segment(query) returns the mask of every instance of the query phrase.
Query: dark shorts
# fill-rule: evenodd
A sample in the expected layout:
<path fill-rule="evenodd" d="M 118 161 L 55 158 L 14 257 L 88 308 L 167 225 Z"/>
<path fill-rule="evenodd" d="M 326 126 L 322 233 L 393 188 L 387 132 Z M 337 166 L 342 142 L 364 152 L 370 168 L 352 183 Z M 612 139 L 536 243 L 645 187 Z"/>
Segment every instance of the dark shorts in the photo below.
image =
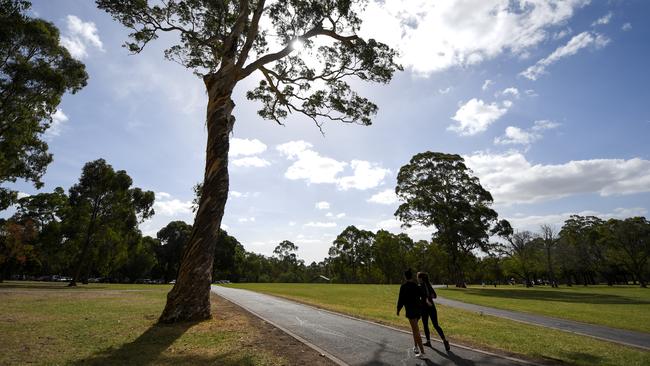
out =
<path fill-rule="evenodd" d="M 410 319 L 419 319 L 421 315 L 420 309 L 417 307 L 410 307 L 409 306 L 405 307 L 406 311 L 405 312 L 406 317 Z"/>

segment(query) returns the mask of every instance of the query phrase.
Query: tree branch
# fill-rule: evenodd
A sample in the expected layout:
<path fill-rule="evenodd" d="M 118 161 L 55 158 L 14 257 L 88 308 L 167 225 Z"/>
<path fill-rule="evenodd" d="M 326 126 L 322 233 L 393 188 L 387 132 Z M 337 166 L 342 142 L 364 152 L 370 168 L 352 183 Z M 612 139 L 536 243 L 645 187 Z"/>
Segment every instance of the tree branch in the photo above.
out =
<path fill-rule="evenodd" d="M 258 34 L 259 21 L 264 10 L 265 0 L 258 0 L 257 6 L 254 12 L 249 29 L 246 36 L 246 40 L 244 45 L 240 53 L 240 55 L 236 65 L 239 68 L 241 68 L 245 62 L 251 49 Z"/>
<path fill-rule="evenodd" d="M 244 68 L 241 73 L 239 79 L 243 79 L 260 67 L 268 63 L 276 61 L 290 54 L 293 50 L 293 42 L 300 39 L 308 39 L 320 35 L 325 35 L 350 45 L 352 41 L 353 41 L 359 38 L 357 35 L 345 36 L 340 35 L 331 30 L 323 29 L 321 25 L 318 25 L 302 35 L 294 38 L 281 50 L 275 53 L 268 54 L 261 57 L 257 60 L 251 63 Z"/>

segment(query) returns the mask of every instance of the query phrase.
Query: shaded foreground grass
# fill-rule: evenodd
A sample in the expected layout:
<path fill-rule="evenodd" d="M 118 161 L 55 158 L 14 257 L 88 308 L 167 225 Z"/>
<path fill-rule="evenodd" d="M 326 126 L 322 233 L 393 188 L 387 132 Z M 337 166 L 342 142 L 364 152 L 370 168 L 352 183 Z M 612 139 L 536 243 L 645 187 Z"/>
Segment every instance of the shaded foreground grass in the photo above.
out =
<path fill-rule="evenodd" d="M 496 350 L 511 354 L 518 354 L 533 359 L 579 365 L 650 365 L 650 352 L 568 333 L 442 306 L 438 306 L 439 319 L 446 335 L 453 341 L 489 350 Z M 280 296 L 327 309 L 407 329 L 407 321 L 402 317 L 395 316 L 395 306 L 399 285 L 350 285 L 328 284 L 237 284 L 231 286 Z"/>
<path fill-rule="evenodd" d="M 248 317 L 234 311 L 233 305 L 215 297 L 212 304 L 214 319 L 202 322 L 171 325 L 155 325 L 156 320 L 162 309 L 169 286 L 125 285 L 90 285 L 72 289 L 64 288 L 65 284 L 49 283 L 10 283 L 0 284 L 0 343 L 2 347 L 0 354 L 0 364 L 139 365 L 147 364 L 164 365 L 273 365 L 288 364 L 287 360 L 277 354 L 261 348 L 252 342 L 262 337 L 260 330 L 250 324 Z"/>
<path fill-rule="evenodd" d="M 516 286 L 503 286 L 495 288 L 487 286 L 485 287 L 471 287 L 467 289 L 459 289 L 451 288 L 438 290 L 439 294 L 447 298 L 475 304 L 510 310 L 532 313 L 618 328 L 646 332 L 650 333 L 650 289 L 633 286 L 618 286 L 614 287 L 602 286 L 583 286 L 563 287 L 556 289 L 545 287 L 528 288 Z"/>

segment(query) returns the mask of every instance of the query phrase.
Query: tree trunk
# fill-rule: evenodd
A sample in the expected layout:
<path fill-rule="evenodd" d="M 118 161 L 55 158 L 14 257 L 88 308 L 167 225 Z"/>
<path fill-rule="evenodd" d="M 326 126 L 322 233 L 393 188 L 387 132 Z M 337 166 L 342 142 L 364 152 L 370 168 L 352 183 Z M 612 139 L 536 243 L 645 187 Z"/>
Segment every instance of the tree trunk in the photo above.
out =
<path fill-rule="evenodd" d="M 93 210 L 90 221 L 88 226 L 83 248 L 78 261 L 75 271 L 74 271 L 72 279 L 68 285 L 68 287 L 75 287 L 80 278 L 81 273 L 83 264 L 86 260 L 90 246 L 91 240 L 96 219 L 99 207 L 100 199 L 95 197 L 93 205 Z"/>
<path fill-rule="evenodd" d="M 206 164 L 202 192 L 190 239 L 184 248 L 176 283 L 167 296 L 167 303 L 158 321 L 164 323 L 202 320 L 211 318 L 210 305 L 210 290 L 215 248 L 229 189 L 228 161 L 229 137 L 235 120 L 231 113 L 235 105 L 231 98 L 233 83 L 227 86 L 233 75 L 209 75 L 204 78 L 209 97 L 207 109 L 207 129 Z"/>

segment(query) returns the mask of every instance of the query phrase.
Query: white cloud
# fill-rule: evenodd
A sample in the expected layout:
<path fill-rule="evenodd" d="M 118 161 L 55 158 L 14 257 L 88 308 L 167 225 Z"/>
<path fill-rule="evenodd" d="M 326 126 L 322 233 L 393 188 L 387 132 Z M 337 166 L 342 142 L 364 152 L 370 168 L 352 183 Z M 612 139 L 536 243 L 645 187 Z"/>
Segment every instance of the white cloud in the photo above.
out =
<path fill-rule="evenodd" d="M 17 199 L 21 199 L 26 197 L 30 197 L 32 195 L 30 194 L 25 192 L 19 191 L 17 194 Z"/>
<path fill-rule="evenodd" d="M 404 233 L 408 234 L 412 239 L 419 240 L 423 239 L 427 240 L 431 239 L 432 234 L 435 230 L 435 228 L 428 228 L 424 226 L 420 225 L 414 225 L 409 228 L 401 228 L 401 222 L 394 218 L 390 219 L 382 220 L 377 223 L 375 229 L 378 230 L 382 229 L 391 232 L 395 234 Z"/>
<path fill-rule="evenodd" d="M 344 213 L 340 213 L 336 215 L 336 218 L 339 219 L 344 217 L 347 215 Z"/>
<path fill-rule="evenodd" d="M 548 120 L 539 120 L 534 122 L 534 126 L 532 128 L 533 131 L 537 131 L 537 132 L 546 130 L 550 129 L 554 129 L 560 126 L 560 124 L 556 122 Z"/>
<path fill-rule="evenodd" d="M 318 210 L 323 210 L 331 208 L 330 207 L 330 203 L 329 203 L 325 201 L 320 201 L 315 204 L 315 208 L 320 209 Z"/>
<path fill-rule="evenodd" d="M 96 26 L 93 22 L 84 22 L 76 16 L 72 15 L 68 15 L 66 19 L 67 21 L 67 31 L 65 35 L 60 37 L 60 44 L 70 52 L 71 56 L 78 59 L 82 59 L 88 56 L 87 46 L 92 46 L 104 52 L 102 40 L 101 42 Z"/>
<path fill-rule="evenodd" d="M 546 68 L 559 60 L 576 54 L 580 50 L 584 48 L 591 47 L 599 49 L 607 45 L 610 40 L 603 35 L 597 33 L 587 32 L 583 32 L 571 38 L 566 45 L 559 47 L 550 55 L 538 61 L 535 65 L 531 66 L 519 74 L 531 80 L 537 80 L 542 75 L 546 73 Z"/>
<path fill-rule="evenodd" d="M 485 80 L 482 86 L 482 90 L 485 91 L 490 87 L 490 85 L 494 84 L 494 82 L 492 80 L 488 79 L 486 80 Z"/>
<path fill-rule="evenodd" d="M 290 160 L 294 160 L 294 163 L 289 167 L 285 173 L 285 177 L 292 180 L 306 180 L 309 184 L 314 183 L 337 183 L 338 179 L 336 176 L 343 171 L 347 163 L 324 157 L 310 148 L 314 145 L 301 140 L 299 141 L 293 141 L 277 146 L 277 150 L 284 155 Z"/>
<path fill-rule="evenodd" d="M 254 198 L 259 197 L 261 193 L 259 192 L 242 192 L 244 193 L 237 191 L 229 191 L 229 193 L 230 197 L 235 198 L 247 198 L 252 197 Z"/>
<path fill-rule="evenodd" d="M 387 189 L 377 193 L 370 197 L 367 202 L 377 203 L 379 204 L 390 205 L 394 204 L 398 202 L 398 198 L 393 189 Z"/>
<path fill-rule="evenodd" d="M 303 226 L 307 227 L 324 228 L 332 228 L 337 226 L 338 225 L 334 222 L 310 222 L 303 225 Z"/>
<path fill-rule="evenodd" d="M 234 157 L 242 155 L 245 156 L 251 155 L 255 155 L 263 152 L 267 150 L 267 145 L 263 143 L 257 139 L 249 139 L 231 138 L 230 145 L 229 156 Z"/>
<path fill-rule="evenodd" d="M 279 152 L 285 156 L 290 159 L 297 159 L 301 153 L 305 151 L 310 150 L 313 146 L 312 144 L 302 140 L 292 141 L 277 146 L 276 148 Z"/>
<path fill-rule="evenodd" d="M 512 103 L 509 101 L 504 101 L 501 108 L 497 103 L 486 104 L 483 100 L 473 98 L 461 106 L 456 113 L 451 119 L 456 121 L 459 124 L 449 126 L 448 130 L 454 131 L 464 136 L 473 135 L 486 130 L 488 126 L 497 120 L 507 112 Z"/>
<path fill-rule="evenodd" d="M 268 161 L 264 159 L 257 157 L 253 156 L 255 157 L 248 157 L 236 159 L 232 161 L 232 165 L 239 167 L 265 167 L 270 165 L 272 164 Z"/>
<path fill-rule="evenodd" d="M 532 89 L 528 89 L 524 91 L 525 94 L 530 97 L 535 97 L 540 96 L 535 92 L 536 91 Z"/>
<path fill-rule="evenodd" d="M 494 143 L 503 145 L 512 144 L 528 145 L 542 138 L 542 131 L 557 128 L 560 124 L 547 120 L 534 121 L 534 125 L 531 129 L 526 130 L 513 126 L 508 126 L 505 131 L 505 135 L 494 139 Z"/>
<path fill-rule="evenodd" d="M 325 183 L 336 184 L 339 189 L 343 190 L 347 190 L 352 188 L 362 190 L 373 188 L 381 184 L 383 180 L 390 172 L 390 171 L 379 166 L 378 164 L 360 160 L 353 160 L 349 163 L 322 156 L 317 152 L 312 149 L 313 145 L 304 141 L 293 141 L 279 145 L 276 148 L 279 152 L 290 160 L 294 161 L 285 173 L 285 177 L 292 180 L 305 180 L 308 184 L 317 183 Z M 353 170 L 352 175 L 339 177 L 348 165 Z"/>
<path fill-rule="evenodd" d="M 598 19 L 592 23 L 592 26 L 605 25 L 609 23 L 613 15 L 610 11 L 609 13 Z"/>
<path fill-rule="evenodd" d="M 555 33 L 554 33 L 552 38 L 555 40 L 558 40 L 563 38 L 567 36 L 573 32 L 571 28 L 569 27 L 567 28 L 562 30 Z"/>
<path fill-rule="evenodd" d="M 508 126 L 505 131 L 505 136 L 495 138 L 494 143 L 497 144 L 521 144 L 526 145 L 531 143 L 539 138 L 539 135 L 534 134 L 530 132 L 514 126 Z"/>
<path fill-rule="evenodd" d="M 635 158 L 626 160 L 622 159 L 599 159 L 570 161 L 563 164 L 532 164 L 519 152 L 510 152 L 503 154 L 495 154 L 479 153 L 465 157 L 466 164 L 473 170 L 483 186 L 491 192 L 496 204 L 531 203 L 561 198 L 573 195 L 595 193 L 604 196 L 650 192 L 650 160 Z"/>
<path fill-rule="evenodd" d="M 52 121 L 49 128 L 46 130 L 45 134 L 46 138 L 50 139 L 56 136 L 59 136 L 64 123 L 70 119 L 65 114 L 62 109 L 57 109 L 55 113 L 52 116 Z"/>
<path fill-rule="evenodd" d="M 157 215 L 168 216 L 176 216 L 186 214 L 191 214 L 192 201 L 182 201 L 178 199 L 169 199 L 169 197 L 161 197 L 156 199 L 154 205 L 154 209 Z"/>
<path fill-rule="evenodd" d="M 240 223 L 255 222 L 255 217 L 241 217 L 239 218 L 238 219 L 239 224 Z"/>
<path fill-rule="evenodd" d="M 287 224 L 290 226 L 295 226 L 297 223 L 295 221 L 291 221 Z"/>
<path fill-rule="evenodd" d="M 578 212 L 568 212 L 555 214 L 541 215 L 532 215 L 516 214 L 505 218 L 510 222 L 513 227 L 518 230 L 522 230 L 539 231 L 540 225 L 550 225 L 559 230 L 563 224 L 571 215 L 590 216 L 595 216 L 604 219 L 614 218 L 621 219 L 638 216 L 646 216 L 648 212 L 645 208 L 636 207 L 638 208 L 616 208 L 612 212 L 604 213 L 597 211 L 589 210 L 585 210 Z"/>
<path fill-rule="evenodd" d="M 165 192 L 156 192 L 155 195 L 158 198 L 167 199 L 171 198 L 171 195 L 169 193 Z"/>
<path fill-rule="evenodd" d="M 382 168 L 377 164 L 366 161 L 356 160 L 352 160 L 350 166 L 353 170 L 353 175 L 340 178 L 337 183 L 339 188 L 343 190 L 347 190 L 353 188 L 360 190 L 364 190 L 376 187 L 382 183 L 384 178 L 390 173 L 390 170 Z"/>
<path fill-rule="evenodd" d="M 624 31 L 628 31 L 632 29 L 632 27 L 631 23 L 627 22 L 628 23 L 624 23 L 621 28 Z"/>
<path fill-rule="evenodd" d="M 514 87 L 510 87 L 505 89 L 499 93 L 503 96 L 511 96 L 515 98 L 519 98 L 520 94 L 518 89 Z"/>
<path fill-rule="evenodd" d="M 519 56 L 549 37 L 548 31 L 553 27 L 564 24 L 572 17 L 576 9 L 588 3 L 588 0 L 553 1 L 549 0 L 512 1 L 506 0 L 464 0 L 439 2 L 428 0 L 393 0 L 389 1 L 371 1 L 362 15 L 363 23 L 361 34 L 373 38 L 398 48 L 401 52 L 400 62 L 411 69 L 417 74 L 426 75 L 453 67 L 473 65 L 508 52 Z"/>
<path fill-rule="evenodd" d="M 332 217 L 335 215 L 331 212 L 329 212 L 324 216 L 328 217 Z"/>
<path fill-rule="evenodd" d="M 450 87 L 448 87 L 444 89 L 438 89 L 439 94 L 448 94 L 451 90 L 452 88 Z"/>

